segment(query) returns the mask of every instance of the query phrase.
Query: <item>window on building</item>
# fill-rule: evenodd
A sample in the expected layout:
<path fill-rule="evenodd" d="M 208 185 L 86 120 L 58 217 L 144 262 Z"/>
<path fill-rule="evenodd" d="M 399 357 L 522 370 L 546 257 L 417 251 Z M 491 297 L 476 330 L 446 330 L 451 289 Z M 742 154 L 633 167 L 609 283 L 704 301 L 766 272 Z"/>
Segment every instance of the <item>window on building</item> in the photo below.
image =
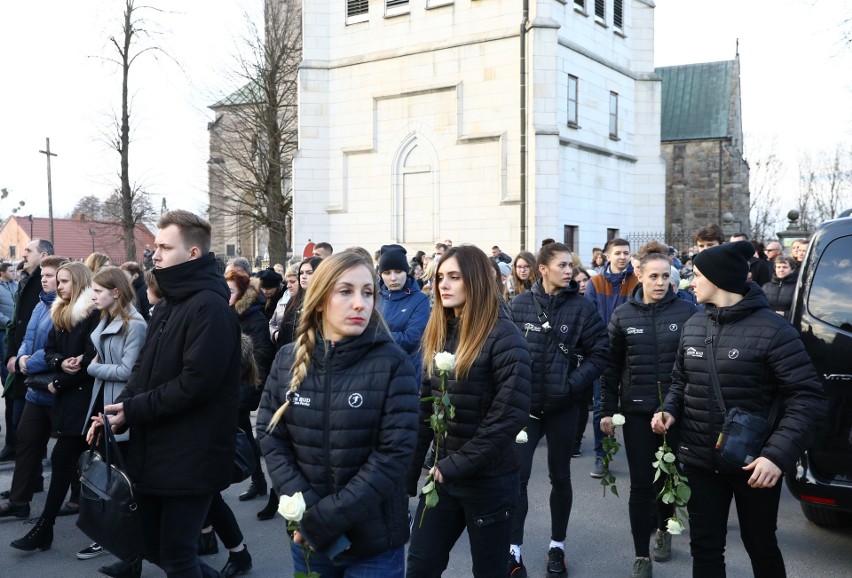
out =
<path fill-rule="evenodd" d="M 610 92 L 610 103 L 609 126 L 609 137 L 613 139 L 618 139 L 618 94 L 614 92 Z"/>
<path fill-rule="evenodd" d="M 564 243 L 572 252 L 576 252 L 579 245 L 579 227 L 574 225 L 564 225 Z"/>
<path fill-rule="evenodd" d="M 607 228 L 607 242 L 620 237 L 620 229 L 616 228 Z"/>
<path fill-rule="evenodd" d="M 605 0 L 595 0 L 595 17 L 597 21 L 604 22 L 606 21 L 606 4 Z"/>
<path fill-rule="evenodd" d="M 848 331 L 852 324 L 852 301 L 837 297 L 848 294 L 848 282 L 849 276 L 852 271 L 852 236 L 846 236 L 835 240 L 828 245 L 819 261 L 813 276 L 810 290 L 807 296 L 807 306 L 810 313 L 820 320 L 833 326 Z"/>
<path fill-rule="evenodd" d="M 574 0 L 575 9 L 584 13 L 585 13 L 585 8 L 586 0 Z"/>
<path fill-rule="evenodd" d="M 16 246 L 12 245 L 10 246 L 9 247 L 9 258 L 11 259 L 15 259 L 16 257 Z"/>
<path fill-rule="evenodd" d="M 389 16 L 406 13 L 410 12 L 409 11 L 409 0 L 386 0 L 386 15 Z"/>
<path fill-rule="evenodd" d="M 624 9 L 623 0 L 614 0 L 613 9 L 613 26 L 618 30 L 623 30 L 624 18 Z"/>
<path fill-rule="evenodd" d="M 232 257 L 236 257 L 235 246 L 234 244 L 227 244 L 226 247 L 226 254 L 229 258 Z"/>
<path fill-rule="evenodd" d="M 574 127 L 578 126 L 578 78 L 572 75 L 568 75 L 568 125 Z"/>
<path fill-rule="evenodd" d="M 368 0 L 347 0 L 347 10 L 346 14 L 347 18 L 356 16 L 368 14 Z"/>

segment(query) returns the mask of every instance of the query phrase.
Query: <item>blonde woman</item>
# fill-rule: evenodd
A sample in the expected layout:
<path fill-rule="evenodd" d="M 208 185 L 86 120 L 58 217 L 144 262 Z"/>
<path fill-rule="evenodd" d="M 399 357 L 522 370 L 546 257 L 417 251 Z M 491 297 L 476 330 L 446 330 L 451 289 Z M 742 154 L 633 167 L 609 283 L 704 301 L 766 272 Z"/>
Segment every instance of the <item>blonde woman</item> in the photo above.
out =
<path fill-rule="evenodd" d="M 483 251 L 470 245 L 449 248 L 439 260 L 435 282 L 436 301 L 422 340 L 424 367 L 420 398 L 441 397 L 441 378 L 434 365 L 434 355 L 446 351 L 456 356 L 455 368 L 446 378 L 446 391 L 455 410 L 454 417 L 445 416 L 447 431 L 438 455 L 429 460 L 430 472 L 437 484 L 439 503 L 425 512 L 425 495 L 421 495 L 415 519 L 423 522 L 415 525 L 408 555 L 408 578 L 437 577 L 446 569 L 451 548 L 466 528 L 468 533 L 473 564 L 472 575 L 477 578 L 491 578 L 505 575 L 512 517 L 518 497 L 520 480 L 516 438 L 528 419 L 530 398 L 530 355 L 524 336 L 511 322 L 496 290 L 493 266 Z M 422 403 L 420 411 L 418 446 L 408 477 L 408 494 L 414 496 L 428 449 L 434 437 L 429 425 L 433 403 Z"/>
<path fill-rule="evenodd" d="M 407 356 L 394 342 L 375 308 L 376 277 L 363 256 L 345 251 L 324 259 L 306 292 L 294 343 L 283 348 L 276 357 L 266 384 L 257 418 L 257 432 L 275 490 L 283 498 L 301 492 L 307 508 L 292 538 L 293 572 L 307 572 L 302 551 L 304 545 L 314 550 L 310 559 L 310 568 L 325 578 L 361 576 L 368 566 L 377 577 L 402 578 L 404 565 L 404 549 L 409 533 L 404 473 L 415 448 L 418 400 L 414 370 Z"/>
<path fill-rule="evenodd" d="M 103 253 L 98 252 L 94 252 L 89 255 L 85 261 L 85 265 L 93 274 L 98 272 L 101 268 L 112 265 L 111 264 L 109 256 Z"/>
<path fill-rule="evenodd" d="M 51 480 L 43 512 L 32 530 L 22 538 L 12 542 L 12 548 L 28 551 L 50 549 L 53 538 L 53 526 L 75 471 L 77 459 L 87 446 L 84 436 L 90 418 L 89 403 L 93 394 L 94 379 L 86 372 L 96 352 L 89 337 L 100 321 L 100 312 L 96 310 L 91 291 L 92 272 L 80 262 L 70 262 L 59 267 L 56 274 L 56 295 L 50 313 L 53 324 L 44 351 L 48 370 L 56 372 L 54 380 L 47 388 L 55 396 L 51 419 L 52 431 L 58 438 L 51 457 Z"/>

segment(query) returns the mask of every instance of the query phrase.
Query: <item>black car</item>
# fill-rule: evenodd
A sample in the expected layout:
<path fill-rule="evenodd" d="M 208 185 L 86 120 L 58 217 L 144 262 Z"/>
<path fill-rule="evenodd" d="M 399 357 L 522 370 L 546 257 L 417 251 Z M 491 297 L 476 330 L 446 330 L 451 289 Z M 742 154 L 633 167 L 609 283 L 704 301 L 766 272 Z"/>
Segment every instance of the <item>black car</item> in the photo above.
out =
<path fill-rule="evenodd" d="M 823 427 L 818 440 L 802 457 L 795 471 L 786 476 L 788 487 L 800 503 L 806 519 L 822 527 L 852 523 L 852 218 L 840 218 L 821 225 L 813 235 L 801 272 L 793 302 L 791 321 L 800 332 L 804 343 L 822 379 L 829 402 L 828 415 L 820 417 Z"/>

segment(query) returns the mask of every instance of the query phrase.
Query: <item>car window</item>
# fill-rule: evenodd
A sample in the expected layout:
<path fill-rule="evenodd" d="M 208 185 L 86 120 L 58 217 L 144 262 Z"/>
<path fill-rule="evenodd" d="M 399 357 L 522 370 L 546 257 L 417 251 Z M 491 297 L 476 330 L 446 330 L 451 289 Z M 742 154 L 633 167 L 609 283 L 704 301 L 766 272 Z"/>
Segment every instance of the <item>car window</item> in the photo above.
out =
<path fill-rule="evenodd" d="M 838 238 L 827 246 L 821 257 L 813 277 L 811 289 L 808 296 L 808 309 L 812 315 L 824 322 L 847 331 L 852 331 L 852 264 L 852 236 Z"/>

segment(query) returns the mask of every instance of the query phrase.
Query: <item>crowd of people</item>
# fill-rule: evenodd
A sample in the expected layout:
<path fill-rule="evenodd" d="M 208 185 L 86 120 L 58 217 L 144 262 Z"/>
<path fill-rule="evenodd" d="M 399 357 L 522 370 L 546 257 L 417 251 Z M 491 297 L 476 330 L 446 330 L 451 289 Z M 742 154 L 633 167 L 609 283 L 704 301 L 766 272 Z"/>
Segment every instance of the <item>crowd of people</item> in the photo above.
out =
<path fill-rule="evenodd" d="M 10 545 L 25 552 L 50 549 L 56 516 L 76 514 L 80 500 L 74 471 L 80 454 L 100 439 L 106 413 L 138 496 L 144 539 L 139 556 L 99 568 L 106 576 L 139 577 L 144 558 L 171 577 L 236 576 L 251 571 L 252 561 L 239 522 L 221 492 L 231 484 L 237 433 L 240 429 L 254 447 L 253 470 L 240 502 L 269 496 L 256 518 L 269 521 L 280 511 L 288 520 L 294 571 L 329 576 L 438 577 L 446 570 L 453 545 L 467 531 L 474 577 L 527 577 L 522 548 L 547 554 L 547 576 L 566 576 L 571 557 L 566 554 L 573 498 L 571 460 L 579 455 L 591 411 L 594 436 L 593 479 L 609 476 L 605 441 L 621 424 L 630 477 L 629 520 L 635 557 L 630 575 L 645 578 L 672 556 L 672 502 L 663 503 L 654 464 L 664 435 L 693 491 L 688 504 L 693 576 L 722 577 L 729 501 L 736 501 L 743 541 L 757 576 L 784 576 L 784 563 L 774 535 L 782 477 L 812 440 L 826 403 L 818 377 L 787 317 L 807 240 L 798 241 L 788 257 L 778 242 L 757 246 L 740 232 L 728 240 L 713 223 L 696 231 L 694 247 L 681 253 L 654 240 L 633 251 L 628 240 L 616 238 L 593 252 L 588 268 L 569 246 L 546 238 L 536 254 L 522 250 L 512 258 L 495 245 L 489 251 L 447 240 L 410 258 L 404 246 L 389 243 L 373 253 L 356 246 L 336 253 L 330 243 L 317 243 L 310 257 L 254 272 L 246 258 L 230 259 L 222 271 L 210 249 L 211 225 L 192 213 L 176 209 L 161 216 L 149 267 L 130 262 L 114 267 L 105 255 L 94 253 L 83 264 L 56 255 L 49 241 L 33 240 L 22 253 L 20 282 L 11 264 L 0 264 L 0 322 L 6 321 L 4 373 L 7 430 L 0 460 L 15 462 L 12 484 L 0 506 L 0 517 L 29 518 L 34 493 L 45 490 L 41 461 L 51 437 L 55 437 L 47 499 L 31 530 Z M 709 375 L 716 362 L 726 405 L 761 412 L 775 403 L 781 409 L 760 454 L 742 468 L 721 463 L 714 450 L 723 420 Z M 536 449 L 543 437 L 548 439 L 550 543 L 524 546 L 524 528 L 532 497 L 528 491 Z M 219 542 L 229 551 L 226 565 L 217 572 L 199 557 L 218 552 Z M 106 553 L 94 542 L 76 553 L 82 560 Z"/>

